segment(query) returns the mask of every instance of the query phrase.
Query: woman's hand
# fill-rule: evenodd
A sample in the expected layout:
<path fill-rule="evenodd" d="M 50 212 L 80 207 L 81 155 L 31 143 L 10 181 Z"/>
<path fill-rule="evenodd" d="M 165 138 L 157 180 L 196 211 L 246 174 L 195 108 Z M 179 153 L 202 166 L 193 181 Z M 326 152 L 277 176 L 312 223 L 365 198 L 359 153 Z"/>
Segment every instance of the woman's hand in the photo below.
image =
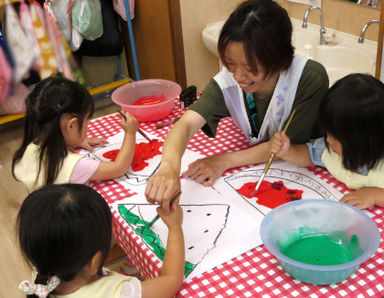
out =
<path fill-rule="evenodd" d="M 201 184 L 205 186 L 210 186 L 222 175 L 224 171 L 228 169 L 226 161 L 225 154 L 221 155 L 217 155 L 203 158 L 197 160 L 189 165 L 188 170 L 182 173 L 183 177 L 192 179 Z"/>
<path fill-rule="evenodd" d="M 92 152 L 94 151 L 94 148 L 92 147 L 98 146 L 105 147 L 106 143 L 107 145 L 108 143 L 105 139 L 97 138 L 85 138 L 80 145 L 80 147 L 89 151 Z"/>
<path fill-rule="evenodd" d="M 344 196 L 340 201 L 341 202 L 346 203 L 355 207 L 359 209 L 365 209 L 377 205 L 384 208 L 384 189 L 375 187 L 365 187 L 367 188 L 362 188 L 354 191 Z"/>
<path fill-rule="evenodd" d="M 152 204 L 158 204 L 162 207 L 166 214 L 168 213 L 170 209 L 175 210 L 178 205 L 179 197 L 171 204 L 170 202 L 173 197 L 179 192 L 181 188 L 180 183 L 180 177 L 178 172 L 174 170 L 172 166 L 166 163 L 166 161 L 162 161 L 158 171 L 153 175 L 149 179 L 146 186 L 145 195 L 148 202 Z"/>
<path fill-rule="evenodd" d="M 283 158 L 288 152 L 290 148 L 290 139 L 289 139 L 284 131 L 280 131 L 282 132 L 278 132 L 270 139 L 269 144 L 269 146 L 270 152 L 275 154 L 277 158 Z"/>
<path fill-rule="evenodd" d="M 168 134 L 164 142 L 162 153 L 162 161 L 158 171 L 148 180 L 145 192 L 146 200 L 152 204 L 158 203 L 168 214 L 170 208 L 173 210 L 178 206 L 178 198 L 170 207 L 170 201 L 180 190 L 180 171 L 181 159 L 188 142 L 205 123 L 204 118 L 194 111 L 187 110 L 184 114 L 175 124 Z"/>

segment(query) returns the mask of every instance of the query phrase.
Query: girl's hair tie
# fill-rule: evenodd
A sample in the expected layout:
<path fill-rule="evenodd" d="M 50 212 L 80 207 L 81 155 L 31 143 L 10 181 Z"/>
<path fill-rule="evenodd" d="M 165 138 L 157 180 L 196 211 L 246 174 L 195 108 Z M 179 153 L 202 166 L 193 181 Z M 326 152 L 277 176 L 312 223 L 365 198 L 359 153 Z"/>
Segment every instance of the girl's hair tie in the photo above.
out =
<path fill-rule="evenodd" d="M 56 276 L 52 276 L 49 280 L 47 284 L 48 285 L 36 284 L 31 282 L 27 280 L 21 282 L 18 288 L 26 294 L 29 295 L 33 295 L 33 294 L 39 297 L 40 298 L 46 298 L 49 294 L 51 292 L 59 285 L 60 281 L 60 279 Z"/>
<path fill-rule="evenodd" d="M 62 113 L 63 108 L 60 106 L 57 107 L 56 106 L 54 110 L 56 115 L 58 118 Z"/>

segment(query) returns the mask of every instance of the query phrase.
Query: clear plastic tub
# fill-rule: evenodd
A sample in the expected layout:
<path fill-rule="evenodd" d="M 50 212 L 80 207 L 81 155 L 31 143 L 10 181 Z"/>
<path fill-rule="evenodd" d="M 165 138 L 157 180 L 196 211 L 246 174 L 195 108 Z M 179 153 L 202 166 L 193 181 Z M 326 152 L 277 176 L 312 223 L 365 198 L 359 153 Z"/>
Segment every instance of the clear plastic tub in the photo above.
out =
<path fill-rule="evenodd" d="M 159 79 L 147 79 L 129 83 L 118 88 L 113 92 L 111 98 L 116 104 L 120 105 L 123 111 L 131 113 L 138 121 L 143 122 L 159 120 L 169 115 L 175 105 L 174 99 L 178 97 L 181 92 L 181 87 L 176 83 L 171 81 Z M 142 97 L 164 97 L 167 99 L 158 103 L 142 105 L 134 105 L 135 102 Z"/>
<path fill-rule="evenodd" d="M 284 204 L 270 211 L 263 220 L 260 228 L 261 238 L 265 246 L 277 259 L 284 270 L 296 279 L 313 284 L 332 284 L 345 280 L 356 271 L 360 264 L 375 254 L 380 242 L 380 233 L 378 228 L 372 219 L 367 216 L 364 212 L 344 203 L 326 200 L 316 199 L 305 199 Z M 315 265 L 303 263 L 288 257 L 280 251 L 288 246 L 303 231 L 310 234 L 323 233 L 329 235 L 337 241 L 346 243 L 357 237 L 358 241 L 359 249 L 352 261 L 346 263 L 335 265 Z"/>

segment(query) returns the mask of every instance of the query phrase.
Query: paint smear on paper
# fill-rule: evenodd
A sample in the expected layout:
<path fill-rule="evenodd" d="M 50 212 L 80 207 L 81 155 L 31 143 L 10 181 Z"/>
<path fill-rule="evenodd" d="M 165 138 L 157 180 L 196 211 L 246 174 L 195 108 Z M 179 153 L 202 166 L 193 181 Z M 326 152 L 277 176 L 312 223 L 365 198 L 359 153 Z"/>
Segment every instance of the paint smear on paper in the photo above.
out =
<path fill-rule="evenodd" d="M 240 194 L 249 199 L 257 198 L 257 204 L 265 206 L 269 208 L 274 208 L 288 202 L 298 200 L 302 198 L 303 191 L 301 190 L 288 188 L 284 185 L 283 181 L 279 181 L 271 182 L 264 180 L 261 184 L 259 189 L 256 193 L 254 192 L 257 182 L 253 182 L 245 183 L 242 187 L 237 190 Z"/>
<path fill-rule="evenodd" d="M 163 142 L 156 140 L 151 140 L 149 143 L 143 142 L 135 145 L 135 151 L 133 159 L 131 165 L 132 171 L 141 171 L 149 165 L 146 161 L 156 156 L 161 154 L 160 148 L 163 146 Z M 103 154 L 103 157 L 112 160 L 110 161 L 115 161 L 119 151 L 119 148 L 114 150 L 108 151 Z"/>
<path fill-rule="evenodd" d="M 137 215 L 131 212 L 123 205 L 119 205 L 119 210 L 121 215 L 127 222 L 133 226 L 138 235 L 140 235 L 147 244 L 152 248 L 154 253 L 159 259 L 163 260 L 165 255 L 165 248 L 161 244 L 161 242 L 157 234 L 156 234 L 149 228 L 147 226 L 149 222 L 142 219 Z M 184 273 L 187 277 L 191 273 L 195 266 L 195 265 L 185 260 L 185 268 Z"/>
<path fill-rule="evenodd" d="M 108 151 L 104 153 L 103 154 L 102 156 L 107 159 L 112 160 L 110 161 L 115 161 L 116 158 L 120 150 L 119 149 L 115 149 L 115 150 Z"/>

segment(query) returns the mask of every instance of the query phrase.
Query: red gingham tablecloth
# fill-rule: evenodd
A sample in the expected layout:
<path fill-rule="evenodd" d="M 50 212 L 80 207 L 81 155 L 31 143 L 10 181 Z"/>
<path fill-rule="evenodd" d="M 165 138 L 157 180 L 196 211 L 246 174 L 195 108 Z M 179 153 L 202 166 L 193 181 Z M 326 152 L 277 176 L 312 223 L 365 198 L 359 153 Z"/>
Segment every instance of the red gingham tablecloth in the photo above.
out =
<path fill-rule="evenodd" d="M 263 245 L 248 251 L 202 274 L 183 284 L 177 296 L 182 297 L 310 297 L 384 297 L 384 245 L 382 240 L 380 246 L 374 256 L 362 264 L 356 272 L 347 280 L 336 284 L 325 286 L 316 286 L 296 280 L 287 275 L 275 259 Z M 114 233 L 117 241 L 145 279 L 160 275 L 161 262 L 147 247 L 141 239 L 116 212 L 112 209 L 114 220 Z M 198 152 L 207 156 L 225 152 L 248 148 L 248 143 L 242 133 L 235 127 L 230 119 L 226 118 L 221 121 L 216 138 L 212 139 L 207 138 L 201 131 L 189 142 L 188 149 Z M 90 121 L 89 126 L 88 136 L 107 138 L 114 135 L 121 130 L 119 114 L 112 114 Z M 101 193 L 109 204 L 135 194 L 129 192 L 117 182 L 111 180 L 91 183 L 93 187 Z M 177 100 L 177 106 L 168 117 L 157 122 L 140 123 L 140 128 L 145 131 L 164 139 L 172 125 L 167 126 L 159 130 L 155 129 L 156 124 L 162 123 L 181 115 L 183 111 L 178 108 L 179 104 Z M 327 180 L 328 184 L 342 192 L 348 191 L 343 184 L 334 179 L 325 169 L 317 167 L 309 169 L 322 179 Z M 384 214 L 384 209 L 374 207 L 368 211 L 369 215 L 377 223 L 383 240 Z M 225 175 L 233 173 L 241 168 L 228 170 Z"/>

